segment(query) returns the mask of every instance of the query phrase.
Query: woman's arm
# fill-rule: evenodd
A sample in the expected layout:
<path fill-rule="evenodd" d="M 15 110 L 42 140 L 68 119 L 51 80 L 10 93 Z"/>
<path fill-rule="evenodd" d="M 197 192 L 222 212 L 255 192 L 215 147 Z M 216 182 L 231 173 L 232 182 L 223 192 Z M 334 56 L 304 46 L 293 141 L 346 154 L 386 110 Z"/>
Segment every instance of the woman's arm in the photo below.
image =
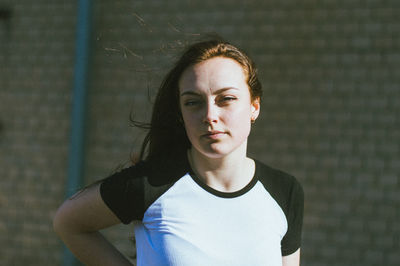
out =
<path fill-rule="evenodd" d="M 57 211 L 53 221 L 54 230 L 77 258 L 86 265 L 94 265 L 98 266 L 105 265 L 133 265 L 119 251 L 100 234 L 99 230 L 121 223 L 120 221 L 104 203 L 100 195 L 100 183 L 84 190 L 73 197 L 65 201 Z"/>
<path fill-rule="evenodd" d="M 282 265 L 285 266 L 299 266 L 300 264 L 300 247 L 297 251 L 287 256 L 283 256 L 282 259 Z"/>

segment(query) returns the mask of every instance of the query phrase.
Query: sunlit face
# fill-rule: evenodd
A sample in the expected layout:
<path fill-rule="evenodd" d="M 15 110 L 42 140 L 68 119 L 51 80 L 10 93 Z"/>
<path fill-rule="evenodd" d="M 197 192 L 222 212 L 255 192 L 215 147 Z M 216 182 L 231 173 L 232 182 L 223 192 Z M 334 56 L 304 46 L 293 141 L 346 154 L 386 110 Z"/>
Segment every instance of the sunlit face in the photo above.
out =
<path fill-rule="evenodd" d="M 251 126 L 251 120 L 257 118 L 259 111 L 259 99 L 252 101 L 246 76 L 242 66 L 233 59 L 221 57 L 214 57 L 190 67 L 184 71 L 179 81 L 180 99 L 180 106 L 187 135 L 194 149 L 208 157 L 219 158 L 229 154 L 240 147 L 247 147 L 247 139 L 249 135 Z"/>

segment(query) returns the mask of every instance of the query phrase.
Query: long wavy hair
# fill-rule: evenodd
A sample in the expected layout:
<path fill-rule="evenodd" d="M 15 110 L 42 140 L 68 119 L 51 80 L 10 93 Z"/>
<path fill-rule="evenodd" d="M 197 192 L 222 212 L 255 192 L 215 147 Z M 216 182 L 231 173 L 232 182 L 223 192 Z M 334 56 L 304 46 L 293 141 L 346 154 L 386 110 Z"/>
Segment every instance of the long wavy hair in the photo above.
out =
<path fill-rule="evenodd" d="M 203 41 L 195 43 L 186 48 L 183 54 L 170 71 L 166 75 L 160 86 L 155 100 L 150 124 L 147 125 L 148 132 L 143 141 L 139 157 L 139 161 L 144 161 L 150 166 L 148 170 L 160 172 L 166 171 L 172 168 L 180 169 L 185 167 L 187 162 L 186 155 L 187 150 L 192 146 L 186 134 L 180 109 L 179 92 L 179 81 L 182 74 L 188 67 L 215 57 L 223 57 L 233 59 L 242 66 L 247 78 L 247 82 L 252 100 L 258 99 L 261 100 L 262 94 L 262 87 L 257 76 L 257 70 L 254 63 L 243 51 L 229 43 L 221 39 L 212 39 L 214 40 Z"/>

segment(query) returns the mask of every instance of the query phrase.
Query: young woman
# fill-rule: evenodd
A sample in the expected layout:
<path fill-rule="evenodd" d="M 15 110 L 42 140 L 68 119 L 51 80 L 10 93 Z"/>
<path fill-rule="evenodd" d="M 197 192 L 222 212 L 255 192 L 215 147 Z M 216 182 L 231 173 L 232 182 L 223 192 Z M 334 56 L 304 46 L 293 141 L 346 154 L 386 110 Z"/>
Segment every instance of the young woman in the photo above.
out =
<path fill-rule="evenodd" d="M 208 266 L 213 265 L 270 265 L 299 266 L 303 210 L 303 192 L 299 183 L 291 176 L 281 171 L 273 169 L 256 160 L 247 157 L 247 140 L 253 123 L 260 113 L 261 87 L 253 62 L 239 49 L 224 41 L 213 40 L 194 44 L 188 48 L 172 70 L 167 75 L 160 88 L 155 102 L 150 127 L 142 147 L 140 162 L 113 175 L 83 191 L 77 196 L 67 200 L 58 210 L 54 219 L 54 229 L 74 254 L 87 265 L 132 265 L 99 232 L 98 230 L 120 223 L 139 221 L 135 226 L 138 265 Z"/>

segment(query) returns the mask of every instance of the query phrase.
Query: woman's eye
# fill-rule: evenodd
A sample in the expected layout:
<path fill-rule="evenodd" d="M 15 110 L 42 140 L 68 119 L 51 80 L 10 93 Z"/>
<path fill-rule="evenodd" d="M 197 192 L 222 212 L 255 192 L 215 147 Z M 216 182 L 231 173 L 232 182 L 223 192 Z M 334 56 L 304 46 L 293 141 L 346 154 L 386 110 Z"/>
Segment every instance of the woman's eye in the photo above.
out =
<path fill-rule="evenodd" d="M 201 102 L 197 100 L 188 100 L 184 102 L 184 106 L 194 106 L 199 104 Z"/>
<path fill-rule="evenodd" d="M 228 96 L 223 98 L 225 99 L 223 100 L 227 101 L 231 101 L 237 99 L 234 97 Z"/>
<path fill-rule="evenodd" d="M 226 96 L 222 97 L 219 101 L 223 103 L 227 103 L 235 100 L 238 98 L 231 96 Z"/>

